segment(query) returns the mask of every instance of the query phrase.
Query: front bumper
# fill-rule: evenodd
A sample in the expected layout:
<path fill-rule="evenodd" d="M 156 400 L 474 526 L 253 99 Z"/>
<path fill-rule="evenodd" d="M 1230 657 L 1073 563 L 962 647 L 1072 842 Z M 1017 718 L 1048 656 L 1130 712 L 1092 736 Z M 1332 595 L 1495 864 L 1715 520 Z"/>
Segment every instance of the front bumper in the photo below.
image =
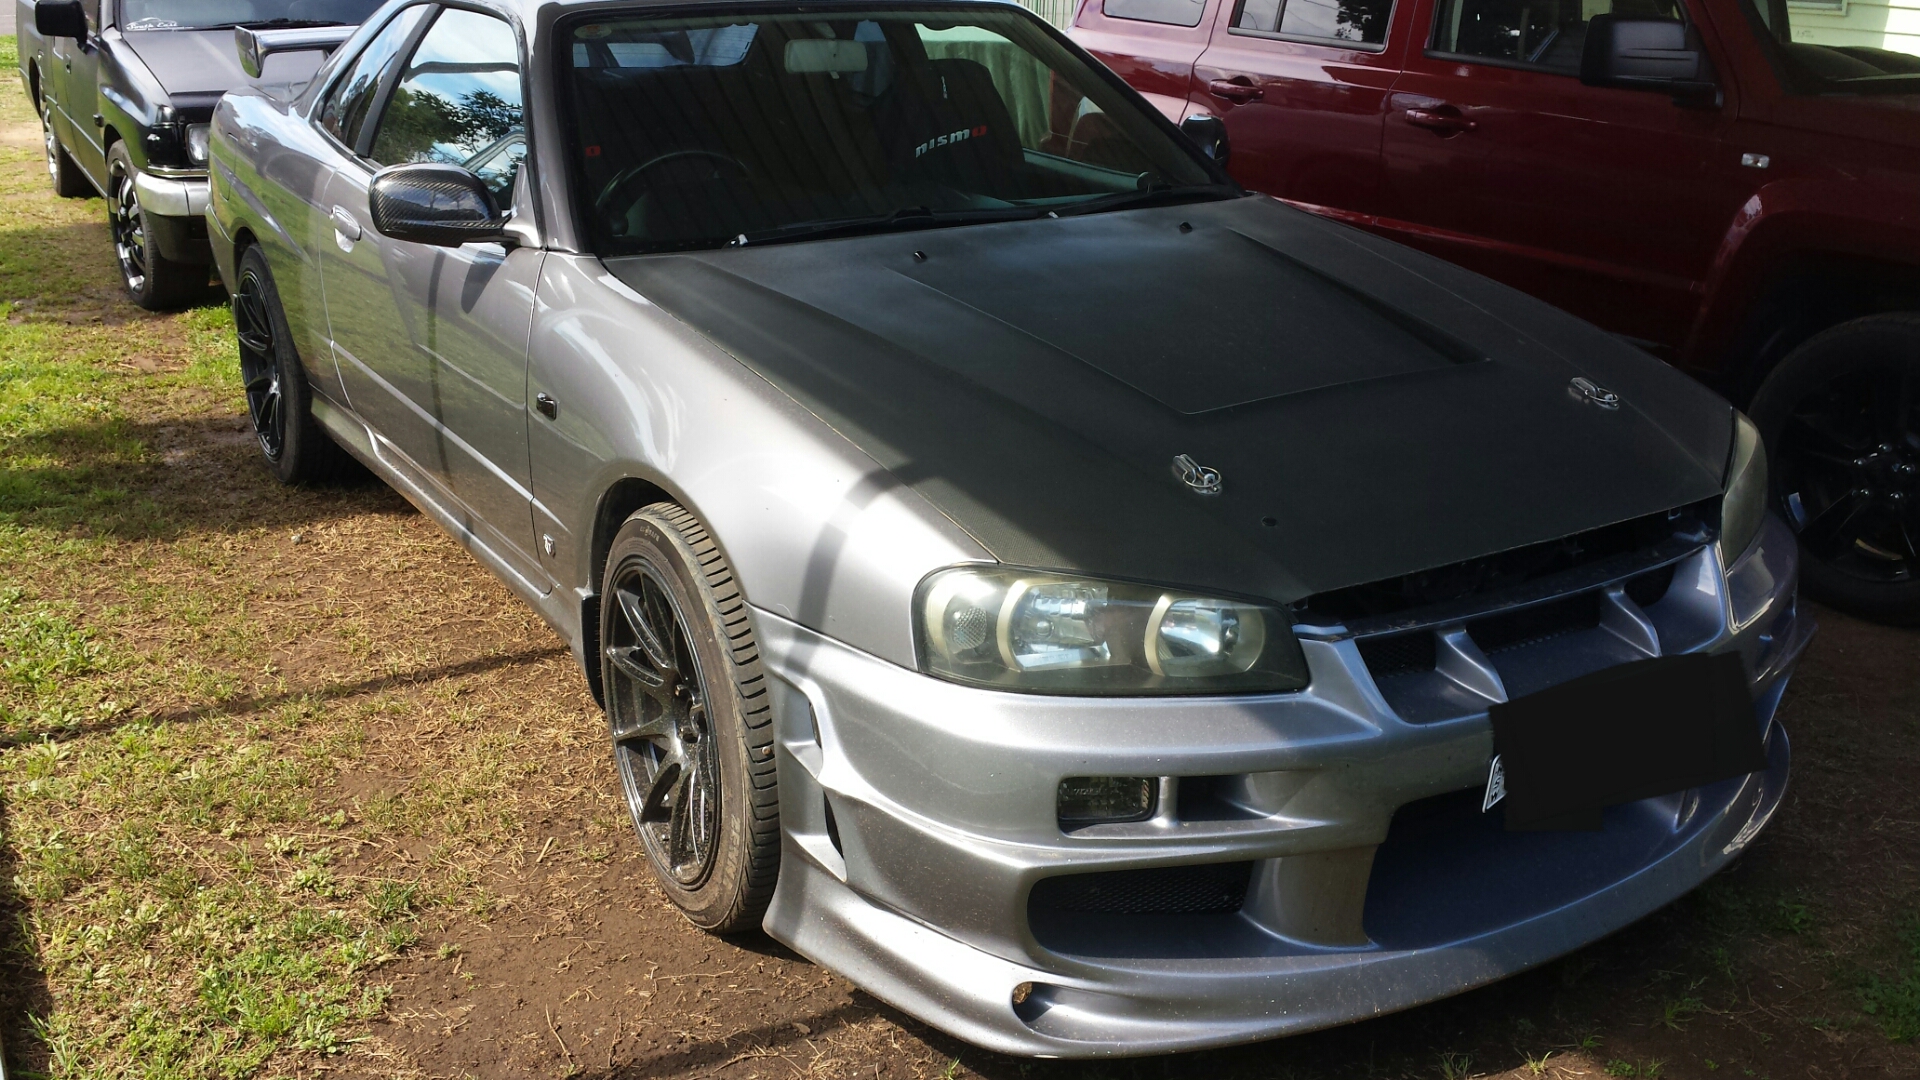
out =
<path fill-rule="evenodd" d="M 1772 521 L 1760 541 L 1726 574 L 1710 545 L 1676 562 L 1666 594 L 1644 608 L 1621 600 L 1620 583 L 1593 585 L 1617 605 L 1601 625 L 1502 653 L 1440 660 L 1445 685 L 1374 678 L 1355 641 L 1336 632 L 1305 640 L 1314 684 L 1299 695 L 1176 700 L 1095 700 L 1004 694 L 951 685 L 886 663 L 764 611 L 756 613 L 762 656 L 775 678 L 784 845 L 781 879 L 765 924 L 770 934 L 900 1008 L 976 1045 L 1021 1055 L 1077 1057 L 1195 1049 L 1294 1033 L 1393 1011 L 1489 982 L 1581 947 L 1676 899 L 1734 857 L 1767 822 L 1785 789 L 1790 747 L 1772 715 L 1813 627 L 1795 606 L 1794 538 Z M 1609 810 L 1601 833 L 1507 833 L 1477 806 L 1492 744 L 1485 705 L 1525 690 L 1648 653 L 1737 650 L 1746 660 L 1771 763 L 1764 773 Z M 1145 911 L 1107 904 L 1068 913 L 1043 907 L 1035 883 L 1062 875 L 1244 865 L 1245 897 L 1234 910 Z M 1161 800 L 1153 820 L 1061 831 L 1054 804 L 1060 779 L 1086 775 L 1160 776 Z"/>
<path fill-rule="evenodd" d="M 204 215 L 208 202 L 209 182 L 205 176 L 165 177 L 146 171 L 141 171 L 136 174 L 134 185 L 141 208 L 148 213 L 168 217 L 198 217 Z"/>

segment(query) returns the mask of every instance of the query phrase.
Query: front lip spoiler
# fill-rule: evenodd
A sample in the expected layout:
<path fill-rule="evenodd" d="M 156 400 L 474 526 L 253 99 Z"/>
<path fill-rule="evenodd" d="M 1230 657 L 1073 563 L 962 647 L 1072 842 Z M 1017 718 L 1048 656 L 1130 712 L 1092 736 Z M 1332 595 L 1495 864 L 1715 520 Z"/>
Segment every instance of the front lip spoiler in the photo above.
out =
<path fill-rule="evenodd" d="M 865 898 L 811 862 L 789 835 L 776 897 L 766 927 L 770 935 L 894 1005 L 978 1046 L 997 1052 L 1043 1058 L 1119 1057 L 1213 1048 L 1308 1032 L 1405 1009 L 1476 988 L 1558 958 L 1619 930 L 1676 900 L 1733 859 L 1766 826 L 1785 794 L 1791 753 L 1785 730 L 1773 722 L 1766 741 L 1770 767 L 1739 782 L 1709 822 L 1685 842 L 1603 891 L 1473 937 L 1423 949 L 1336 951 L 1281 960 L 1219 960 L 1202 964 L 1123 961 L 1106 964 L 1098 979 L 1024 966 L 987 953 Z M 1011 989 L 1031 983 L 1042 1008 L 1013 1006 Z M 777 919 L 781 912 L 806 914 L 796 920 Z"/>

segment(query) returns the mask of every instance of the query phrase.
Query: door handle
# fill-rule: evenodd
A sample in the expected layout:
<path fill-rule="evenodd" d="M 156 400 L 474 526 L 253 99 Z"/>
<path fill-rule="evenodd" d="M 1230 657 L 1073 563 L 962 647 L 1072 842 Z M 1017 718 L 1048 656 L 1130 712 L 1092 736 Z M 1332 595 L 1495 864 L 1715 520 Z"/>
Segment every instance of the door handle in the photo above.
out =
<path fill-rule="evenodd" d="M 1254 85 L 1244 76 L 1239 76 L 1234 79 L 1217 79 L 1209 81 L 1207 88 L 1210 94 L 1238 104 L 1242 104 L 1258 100 L 1263 97 L 1263 89 Z"/>
<path fill-rule="evenodd" d="M 356 241 L 362 237 L 362 230 L 360 225 L 354 217 L 343 207 L 335 205 L 332 209 L 330 216 L 330 221 L 336 231 L 348 240 Z"/>
<path fill-rule="evenodd" d="M 1410 108 L 1405 110 L 1404 117 L 1408 123 L 1447 135 L 1477 130 L 1477 123 L 1460 115 L 1450 106 L 1441 106 L 1437 108 Z"/>
<path fill-rule="evenodd" d="M 556 419 L 558 408 L 556 399 L 544 392 L 538 392 L 535 398 L 536 410 L 549 419 Z"/>

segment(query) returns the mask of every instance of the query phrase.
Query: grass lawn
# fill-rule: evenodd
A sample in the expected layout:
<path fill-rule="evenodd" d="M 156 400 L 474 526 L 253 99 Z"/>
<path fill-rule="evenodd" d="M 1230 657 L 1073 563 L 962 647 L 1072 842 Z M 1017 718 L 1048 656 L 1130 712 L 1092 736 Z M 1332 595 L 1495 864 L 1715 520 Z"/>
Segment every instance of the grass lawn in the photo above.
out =
<path fill-rule="evenodd" d="M 118 290 L 99 201 L 54 199 L 41 164 L 39 128 L 17 80 L 0 85 L 0 1031 L 14 1072 L 76 1078 L 313 1076 L 948 1077 L 1812 1077 L 1920 1075 L 1920 658 L 1920 637 L 1829 615 L 1784 710 L 1796 751 L 1794 784 L 1775 824 L 1734 869 L 1667 911 L 1575 955 L 1486 989 L 1390 1018 L 1233 1052 L 1081 1066 L 1009 1061 L 976 1051 L 919 1025 L 761 937 L 722 941 L 692 931 L 654 890 L 619 802 L 599 716 L 560 641 L 452 542 L 383 485 L 284 490 L 259 466 L 243 414 L 229 314 L 218 305 L 164 317 L 137 311 Z"/>

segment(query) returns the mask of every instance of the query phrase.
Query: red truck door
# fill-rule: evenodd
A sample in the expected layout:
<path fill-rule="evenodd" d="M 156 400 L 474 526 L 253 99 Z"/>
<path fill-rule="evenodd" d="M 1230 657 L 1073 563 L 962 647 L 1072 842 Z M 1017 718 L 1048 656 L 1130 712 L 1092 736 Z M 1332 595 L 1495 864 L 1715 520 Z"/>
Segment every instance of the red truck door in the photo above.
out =
<path fill-rule="evenodd" d="M 1106 64 L 1177 124 L 1186 113 L 1193 65 L 1207 45 L 1215 13 L 1222 4 L 1231 5 L 1235 0 L 1082 0 L 1070 37 Z"/>
<path fill-rule="evenodd" d="M 1393 87 L 1384 141 L 1385 189 L 1379 227 L 1390 235 L 1523 289 L 1622 335 L 1670 350 L 1682 342 L 1697 310 L 1701 282 L 1743 198 L 1738 154 L 1722 144 L 1734 110 L 1734 88 L 1722 64 L 1718 79 L 1725 101 L 1681 103 L 1666 93 L 1583 85 L 1577 78 L 1588 19 L 1602 12 L 1641 17 L 1686 17 L 1675 0 L 1423 0 L 1431 36 L 1409 48 L 1403 75 Z"/>
<path fill-rule="evenodd" d="M 1380 191 L 1380 147 L 1386 102 L 1413 33 L 1412 12 L 1419 0 L 1269 0 L 1221 0 L 1213 35 L 1194 69 L 1193 111 L 1222 116 L 1228 128 L 1231 172 L 1246 186 L 1310 208 L 1348 218 L 1375 213 Z"/>

